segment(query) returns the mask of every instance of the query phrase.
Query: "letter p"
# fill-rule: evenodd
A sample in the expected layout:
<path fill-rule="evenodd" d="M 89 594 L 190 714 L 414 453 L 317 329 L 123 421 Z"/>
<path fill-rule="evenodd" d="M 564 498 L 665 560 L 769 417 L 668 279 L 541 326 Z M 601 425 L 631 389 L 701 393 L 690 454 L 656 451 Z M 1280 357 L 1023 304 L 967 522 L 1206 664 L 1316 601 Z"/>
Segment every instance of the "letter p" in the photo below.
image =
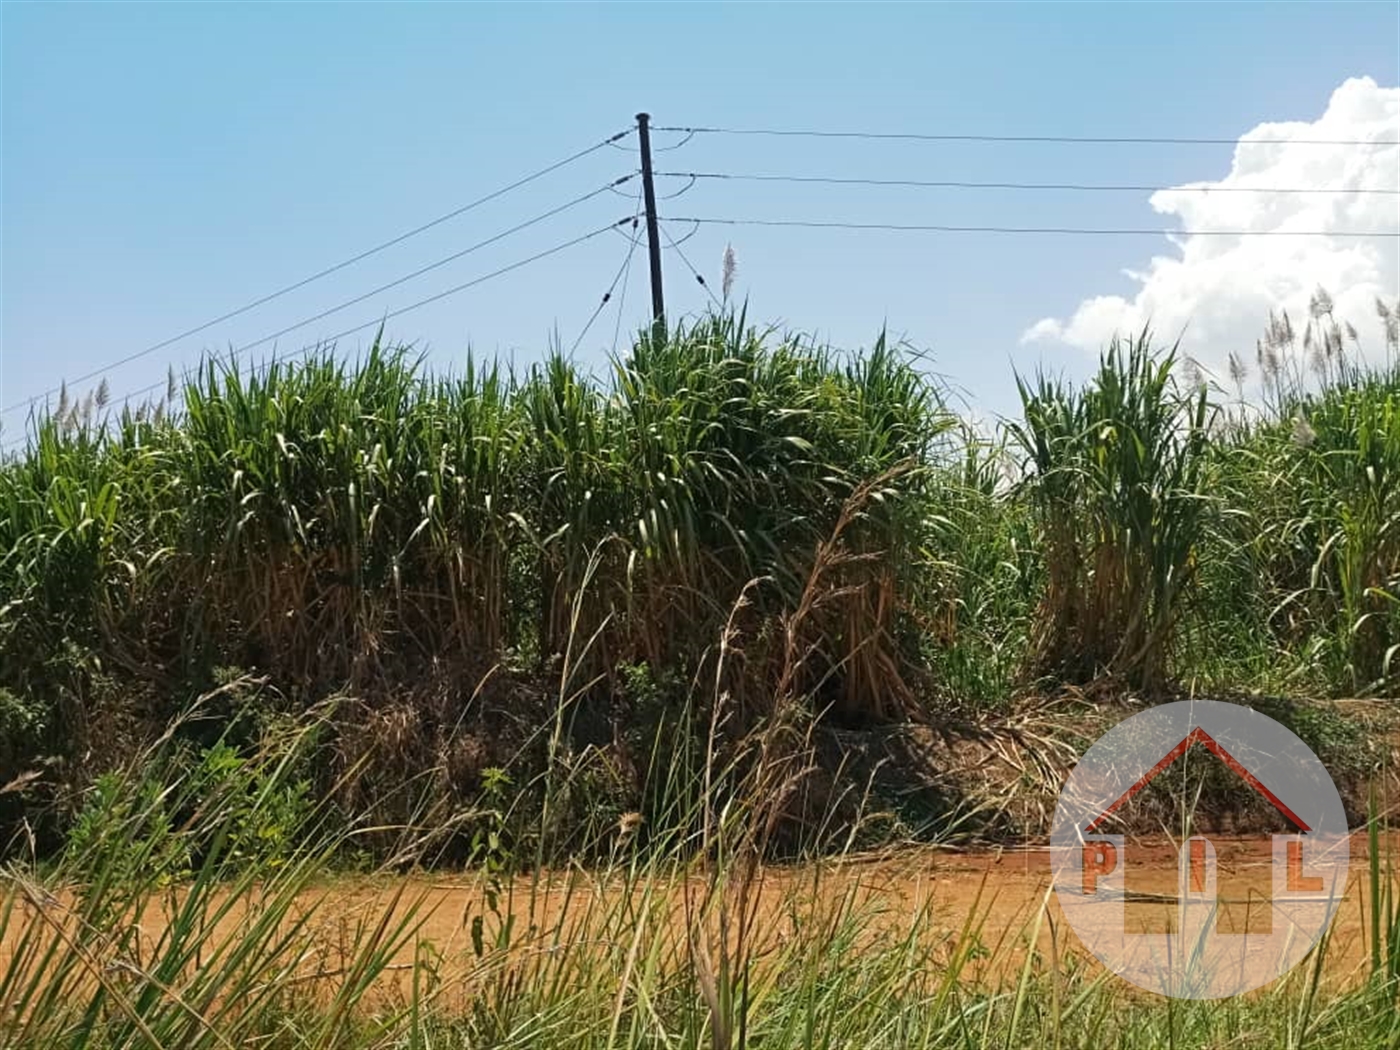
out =
<path fill-rule="evenodd" d="M 1108 875 L 1115 869 L 1117 859 L 1115 846 L 1109 842 L 1085 842 L 1083 846 L 1082 885 L 1084 895 L 1093 895 L 1096 891 L 1096 880 L 1101 875 Z"/>

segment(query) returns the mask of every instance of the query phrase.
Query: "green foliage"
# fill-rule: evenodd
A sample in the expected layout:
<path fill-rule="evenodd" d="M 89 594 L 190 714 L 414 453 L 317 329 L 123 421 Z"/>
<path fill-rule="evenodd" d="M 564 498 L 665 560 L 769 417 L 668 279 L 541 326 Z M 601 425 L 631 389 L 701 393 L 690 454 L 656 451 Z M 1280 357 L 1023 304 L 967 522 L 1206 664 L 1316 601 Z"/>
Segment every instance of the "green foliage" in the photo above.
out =
<path fill-rule="evenodd" d="M 8 689 L 0 688 L 0 776 L 17 772 L 15 768 L 18 762 L 33 755 L 48 731 L 51 713 L 47 706 L 33 699 L 25 699 Z"/>
<path fill-rule="evenodd" d="M 790 705 L 821 727 L 862 732 L 881 722 L 993 720 L 1048 677 L 1083 685 L 1105 675 L 1147 692 L 1245 687 L 1271 693 L 1396 696 L 1400 690 L 1400 372 L 1354 362 L 1328 303 L 1319 298 L 1302 347 L 1319 361 L 1306 385 L 1290 321 L 1274 318 L 1260 352 L 1268 408 L 1248 421 L 1222 412 L 1199 383 L 1177 384 L 1175 348 L 1160 353 L 1146 334 L 1110 344 L 1087 384 L 1018 380 L 1024 418 L 986 435 L 961 426 L 920 364 L 883 338 L 856 355 L 753 327 L 726 312 L 660 336 L 646 331 L 597 378 L 555 353 L 520 375 L 469 359 L 458 376 L 430 376 L 407 350 L 376 342 L 353 363 L 327 350 L 261 369 L 214 359 L 157 405 L 105 418 L 102 404 L 37 420 L 28 449 L 0 466 L 0 781 L 38 773 L 0 801 L 3 829 L 95 836 L 101 781 L 199 694 L 204 714 L 179 728 L 189 779 L 256 802 L 259 821 L 242 825 L 230 809 L 227 850 L 253 864 L 290 854 L 310 799 L 333 797 L 343 819 L 374 812 L 382 819 L 348 850 L 398 856 L 410 817 L 440 829 L 439 859 L 487 853 L 604 856 L 688 840 L 732 784 L 706 781 L 706 762 Z M 270 733 L 331 697 L 354 708 L 275 793 L 248 777 Z M 1339 771 L 1364 750 L 1331 723 L 1312 727 Z M 510 805 L 481 806 L 488 768 L 513 778 Z M 191 812 L 149 799 L 150 835 Z M 472 841 L 487 810 L 498 815 L 496 846 Z"/>
<path fill-rule="evenodd" d="M 272 869 L 285 864 L 302 842 L 313 809 L 309 780 L 288 778 L 289 763 L 255 762 L 221 741 L 191 759 L 185 749 L 171 751 L 168 766 L 106 772 L 97 777 L 73 823 L 64 852 L 64 865 L 75 871 L 86 865 L 98 867 L 117 884 L 150 880 L 166 885 L 190 876 L 201 855 L 219 851 L 228 870 L 244 866 Z M 217 822 L 206 817 L 217 812 Z"/>
<path fill-rule="evenodd" d="M 1018 686 L 1043 570 L 1031 508 L 1009 488 L 1013 473 L 1004 432 L 989 440 L 965 427 L 962 435 L 963 459 L 938 470 L 930 485 L 921 568 L 926 582 L 919 636 L 922 661 L 931 669 L 940 701 L 951 711 L 972 714 L 1003 708 Z"/>
<path fill-rule="evenodd" d="M 1348 718 L 1330 703 L 1293 702 L 1281 699 L 1253 698 L 1248 705 L 1288 728 L 1315 754 L 1336 780 L 1366 775 L 1377 771 L 1385 752 L 1385 743 L 1355 719 Z"/>
<path fill-rule="evenodd" d="M 659 664 L 695 658 L 751 578 L 769 577 L 765 608 L 794 603 L 815 546 L 830 531 L 842 501 L 856 486 L 902 462 L 925 463 L 947 419 L 933 386 L 881 339 L 871 352 L 848 361 L 796 338 L 773 342 L 726 315 L 654 344 L 646 337 L 613 365 L 610 384 L 593 383 L 556 355 L 520 379 L 469 362 L 460 379 L 426 378 L 404 351 L 375 346 L 351 368 L 327 352 L 249 372 L 213 359 L 181 392 L 183 410 L 156 423 L 128 414 L 115 426 L 71 431 L 43 421 L 29 450 L 0 473 L 0 581 L 8 598 L 0 613 L 0 648 L 7 681 L 31 681 L 39 657 L 63 639 L 132 661 L 151 658 L 197 677 L 220 661 L 269 672 L 284 689 L 310 693 L 347 682 L 376 682 L 419 659 L 454 653 L 482 665 L 507 653 L 534 652 L 542 662 L 566 650 L 570 636 L 603 631 L 583 670 L 596 673 L 632 659 Z M 871 712 L 891 711 L 904 693 L 887 593 L 910 593 L 918 473 L 906 473 L 852 535 L 878 562 L 832 616 L 833 662 L 848 681 L 848 701 Z"/>
<path fill-rule="evenodd" d="M 1221 433 L 1212 469 L 1214 483 L 1229 505 L 1214 552 L 1223 566 L 1210 587 L 1217 620 L 1298 679 L 1298 685 L 1322 689 L 1336 695 L 1396 695 L 1400 679 L 1400 473 L 1400 363 L 1393 340 L 1387 347 L 1387 365 L 1365 369 L 1347 354 L 1325 298 L 1318 301 L 1304 341 L 1319 382 L 1304 385 L 1295 334 L 1286 317 L 1274 320 L 1261 347 L 1271 399 L 1263 419 L 1240 421 Z M 1394 315 L 1381 303 L 1383 319 Z"/>
<path fill-rule="evenodd" d="M 1042 915 L 995 943 L 970 913 L 962 930 L 934 931 L 931 913 L 897 914 L 824 895 L 832 870 L 818 864 L 763 887 L 757 861 L 781 820 L 795 828 L 792 855 L 879 845 L 876 828 L 848 766 L 820 767 L 813 737 L 861 733 L 872 721 L 994 715 L 1043 672 L 1085 682 L 1104 671 L 1143 686 L 1278 683 L 1394 696 L 1397 593 L 1395 372 L 1362 372 L 1327 350 L 1319 390 L 1304 394 L 1275 379 L 1274 416 L 1224 427 L 1204 391 L 1180 389 L 1146 338 L 1113 345 L 1083 390 L 1042 379 L 1021 386 L 1026 420 L 1013 431 L 959 434 L 935 387 L 883 342 L 855 360 L 718 317 L 661 342 L 644 336 L 603 384 L 555 356 L 521 379 L 470 363 L 458 380 L 424 378 L 402 352 L 374 347 L 365 362 L 341 365 L 330 354 L 248 375 L 213 363 L 185 391 L 180 415 L 125 413 L 110 432 L 70 417 L 41 424 L 32 449 L 0 468 L 0 758 L 16 768 L 56 748 L 56 767 L 81 794 L 64 845 L 45 865 L 10 859 L 0 894 L 0 1045 L 27 1050 L 268 1045 L 307 1048 L 740 1046 L 1395 1046 L 1400 917 L 1380 798 L 1371 809 L 1368 915 L 1370 977 L 1363 989 L 1319 990 L 1326 945 L 1299 971 L 1258 994 L 1219 1004 L 1127 1000 L 1066 956 L 1036 949 Z M 384 922 L 348 920 L 337 888 L 316 884 L 346 858 L 397 872 L 451 855 L 481 878 L 480 905 L 450 918 L 469 980 L 446 983 L 450 949 L 415 937 L 414 879 L 397 887 Z M 1368 778 L 1386 755 L 1356 723 L 1330 707 L 1281 699 L 1254 703 L 1297 733 L 1339 778 Z M 743 932 L 766 895 L 789 928 L 757 950 Z M 540 914 L 521 902 L 559 902 L 553 861 L 588 859 L 559 908 Z M 985 978 L 979 965 L 1027 949 L 1019 979 Z M 133 909 L 156 909 L 156 936 L 131 920 Z M 1007 444 L 1030 457 L 1021 478 L 1007 463 Z M 1030 725 L 1026 750 L 1054 741 Z M 915 795 L 895 800 L 895 815 L 911 816 Z M 333 955 L 320 923 L 339 925 Z"/>
<path fill-rule="evenodd" d="M 1157 690 L 1166 684 L 1169 659 L 1194 572 L 1207 514 L 1203 470 L 1208 408 L 1206 389 L 1179 391 L 1173 373 L 1177 349 L 1157 355 L 1146 332 L 1132 341 L 1112 341 L 1091 384 L 1078 391 L 1041 375 L 1034 387 L 1018 378 L 1026 423 L 1010 428 L 1030 462 L 1029 492 L 1040 523 L 1047 587 L 1034 641 L 1033 663 L 1038 672 L 1081 683 L 1104 674 L 1120 677 L 1135 687 Z"/>
<path fill-rule="evenodd" d="M 311 784 L 307 779 L 291 780 L 277 776 L 221 742 L 204 752 L 192 777 L 196 797 L 207 797 L 217 793 L 227 796 L 227 849 L 230 861 L 274 868 L 286 863 L 300 843 L 312 809 L 310 798 Z"/>
<path fill-rule="evenodd" d="M 150 879 L 155 885 L 166 886 L 191 874 L 191 851 L 189 839 L 176 835 L 167 795 L 161 782 L 147 776 L 134 781 L 120 773 L 110 772 L 97 777 L 69 833 L 64 866 L 74 871 L 86 866 L 115 885 L 124 886 Z"/>

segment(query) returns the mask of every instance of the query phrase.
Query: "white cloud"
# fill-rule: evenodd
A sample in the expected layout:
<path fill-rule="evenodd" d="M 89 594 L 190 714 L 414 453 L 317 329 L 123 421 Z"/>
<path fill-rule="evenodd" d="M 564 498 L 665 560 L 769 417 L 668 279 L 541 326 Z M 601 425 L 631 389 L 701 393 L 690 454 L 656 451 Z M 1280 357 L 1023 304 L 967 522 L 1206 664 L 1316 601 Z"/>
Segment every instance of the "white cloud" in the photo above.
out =
<path fill-rule="evenodd" d="M 1113 295 L 1086 298 L 1067 319 L 1043 318 L 1024 331 L 1022 343 L 1061 343 L 1096 353 L 1116 333 L 1134 333 L 1149 325 L 1164 340 L 1182 336 L 1182 350 L 1223 378 L 1228 354 L 1233 351 L 1253 365 L 1255 341 L 1262 333 L 1270 310 L 1286 309 L 1297 323 L 1306 319 L 1309 298 L 1319 284 L 1333 295 L 1337 320 L 1354 324 L 1365 348 L 1377 357 L 1383 345 L 1374 302 L 1379 295 L 1391 302 L 1400 292 L 1400 240 L 1340 236 L 1347 231 L 1394 231 L 1400 228 L 1400 198 L 1392 194 L 1272 194 L 1197 192 L 1198 187 L 1315 188 L 1355 187 L 1393 191 L 1400 187 L 1400 146 L 1368 147 L 1303 145 L 1296 140 L 1393 141 L 1400 137 L 1400 88 L 1381 88 L 1371 78 L 1356 78 L 1339 86 L 1320 119 L 1259 125 L 1240 139 L 1229 174 L 1215 181 L 1201 181 L 1158 192 L 1149 201 L 1158 214 L 1175 217 L 1183 229 L 1257 231 L 1328 230 L 1333 236 L 1170 237 L 1175 254 L 1153 257 L 1145 268 L 1123 271 L 1140 286 L 1131 298 Z M 1280 145 L 1245 145 L 1258 140 L 1282 140 Z"/>

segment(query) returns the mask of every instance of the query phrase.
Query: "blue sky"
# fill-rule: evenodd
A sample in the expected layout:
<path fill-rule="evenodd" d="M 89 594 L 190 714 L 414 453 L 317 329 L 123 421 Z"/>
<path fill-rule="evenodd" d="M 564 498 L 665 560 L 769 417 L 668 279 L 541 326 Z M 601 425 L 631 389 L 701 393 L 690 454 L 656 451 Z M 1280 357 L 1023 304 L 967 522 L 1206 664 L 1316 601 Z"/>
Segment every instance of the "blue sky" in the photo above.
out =
<path fill-rule="evenodd" d="M 1264 121 L 1315 121 L 1347 78 L 1369 75 L 1384 89 L 1400 84 L 1400 9 L 1394 3 L 1160 4 L 36 4 L 3 4 L 3 341 L 0 345 L 0 403 L 6 406 L 137 351 L 352 255 L 624 128 L 641 109 L 659 124 L 1020 135 L 1205 137 L 1232 140 Z M 1045 364 L 1083 373 L 1086 347 L 1020 340 L 1040 318 L 1068 316 L 1093 295 L 1133 295 L 1128 275 L 1171 247 L 1162 237 L 1064 237 L 702 227 L 682 250 L 717 285 L 722 251 L 732 242 L 752 318 L 800 329 L 849 347 L 868 345 L 883 324 L 911 341 L 988 413 L 1014 410 L 1013 369 Z M 700 136 L 658 158 L 658 169 L 934 180 L 1128 183 L 1166 186 L 1228 175 L 1231 145 L 927 143 Z M 662 207 L 663 214 L 905 223 L 1164 228 L 1143 193 L 1018 192 L 702 182 Z M 252 341 L 503 230 L 636 168 L 631 138 L 625 150 L 605 149 L 484 207 L 225 324 L 106 374 L 115 395 L 145 385 L 214 351 Z M 570 346 L 622 262 L 627 242 L 609 234 L 389 322 L 390 336 L 420 345 L 444 368 L 475 352 L 536 360 L 554 335 Z M 255 351 L 251 359 L 292 350 L 630 215 L 633 203 L 608 192 L 532 228 Z M 663 259 L 671 314 L 701 310 L 705 296 L 673 251 Z M 623 332 L 646 321 L 645 264 L 639 251 L 624 300 Z M 578 352 L 592 366 L 604 362 L 617 318 L 615 297 Z M 24 413 L 9 413 L 1 441 L 13 441 Z M 365 345 L 369 332 L 340 342 L 347 354 Z M 679 191 L 684 181 L 661 179 L 659 193 Z"/>

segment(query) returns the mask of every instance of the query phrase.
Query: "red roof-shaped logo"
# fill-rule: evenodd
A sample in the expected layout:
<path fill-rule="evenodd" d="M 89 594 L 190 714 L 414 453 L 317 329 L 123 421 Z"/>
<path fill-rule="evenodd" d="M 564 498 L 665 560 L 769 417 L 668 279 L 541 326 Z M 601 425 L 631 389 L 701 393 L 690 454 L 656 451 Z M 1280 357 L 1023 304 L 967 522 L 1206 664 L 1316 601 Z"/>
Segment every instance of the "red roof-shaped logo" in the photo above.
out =
<path fill-rule="evenodd" d="M 1192 730 L 1156 764 L 1123 793 L 1117 800 L 1086 826 L 1085 832 L 1092 832 L 1102 824 L 1107 818 L 1147 785 L 1151 780 L 1187 751 L 1193 743 L 1201 743 L 1278 810 L 1282 815 L 1302 832 L 1309 832 L 1311 828 L 1222 746 L 1203 729 L 1198 726 Z"/>

